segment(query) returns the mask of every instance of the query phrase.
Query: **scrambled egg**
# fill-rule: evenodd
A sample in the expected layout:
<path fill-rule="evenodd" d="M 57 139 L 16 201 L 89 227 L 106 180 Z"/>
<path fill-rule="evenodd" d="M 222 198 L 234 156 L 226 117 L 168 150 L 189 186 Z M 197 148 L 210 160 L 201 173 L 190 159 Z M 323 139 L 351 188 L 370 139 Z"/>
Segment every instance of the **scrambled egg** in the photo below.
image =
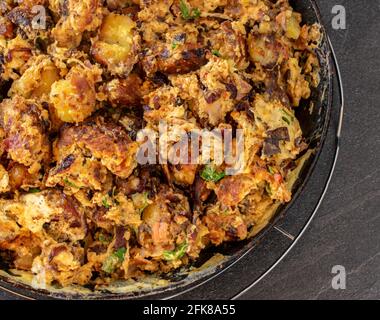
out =
<path fill-rule="evenodd" d="M 261 230 L 272 207 L 292 199 L 288 178 L 297 161 L 307 148 L 295 110 L 307 102 L 319 82 L 319 64 L 316 52 L 320 39 L 318 26 L 303 25 L 301 15 L 293 10 L 287 0 L 152 0 L 148 1 L 128 0 L 25 0 L 3 2 L 0 8 L 0 260 L 10 268 L 27 271 L 34 276 L 33 284 L 40 287 L 78 285 L 97 287 L 122 279 L 138 279 L 152 273 L 161 274 L 192 264 L 206 248 L 228 241 L 240 241 Z M 136 158 L 139 149 L 138 132 L 145 128 L 158 132 L 159 122 L 163 120 L 189 134 L 192 130 L 213 129 L 244 130 L 244 164 L 240 175 L 226 176 L 227 163 L 138 165 Z M 33 29 L 33 5 L 42 5 L 48 9 L 45 29 Z M 162 136 L 163 141 L 175 146 L 177 138 Z"/>

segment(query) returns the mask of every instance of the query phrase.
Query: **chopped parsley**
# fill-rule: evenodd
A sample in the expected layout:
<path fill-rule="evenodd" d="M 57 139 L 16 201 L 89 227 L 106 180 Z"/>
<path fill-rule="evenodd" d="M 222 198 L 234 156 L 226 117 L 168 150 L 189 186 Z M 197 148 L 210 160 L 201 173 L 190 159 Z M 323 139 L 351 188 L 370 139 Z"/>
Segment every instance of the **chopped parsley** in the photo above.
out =
<path fill-rule="evenodd" d="M 268 170 L 273 176 L 276 172 L 276 169 L 274 167 L 270 166 L 268 166 Z"/>
<path fill-rule="evenodd" d="M 281 109 L 281 111 L 285 116 L 282 117 L 282 118 L 285 122 L 289 124 L 295 120 L 295 117 L 289 112 L 283 109 Z"/>
<path fill-rule="evenodd" d="M 115 255 L 119 260 L 119 262 L 123 262 L 125 257 L 125 254 L 127 250 L 127 249 L 123 247 L 121 248 L 120 248 L 114 253 Z"/>
<path fill-rule="evenodd" d="M 103 206 L 108 209 L 112 206 L 107 202 L 107 201 L 106 197 L 104 197 L 102 201 Z"/>
<path fill-rule="evenodd" d="M 148 195 L 150 194 L 147 192 L 143 192 L 145 193 L 138 193 L 134 194 L 131 196 L 134 206 L 138 208 L 140 215 L 149 204 L 149 200 Z"/>
<path fill-rule="evenodd" d="M 65 184 L 73 188 L 81 189 L 80 188 L 80 187 L 75 184 L 67 179 L 66 177 L 64 180 L 64 182 Z"/>
<path fill-rule="evenodd" d="M 217 50 L 212 50 L 212 53 L 214 56 L 221 57 L 221 53 Z"/>
<path fill-rule="evenodd" d="M 269 184 L 266 184 L 265 189 L 269 196 L 272 196 L 273 194 L 271 187 Z"/>
<path fill-rule="evenodd" d="M 29 188 L 29 193 L 38 193 L 42 191 L 38 188 Z"/>
<path fill-rule="evenodd" d="M 180 3 L 180 9 L 183 19 L 188 20 L 199 18 L 201 14 L 200 10 L 198 8 L 190 9 L 184 1 L 185 0 L 181 0 Z"/>
<path fill-rule="evenodd" d="M 124 248 L 120 248 L 113 253 L 105 259 L 102 266 L 102 270 L 107 273 L 111 273 L 115 271 L 116 266 L 124 261 L 125 255 L 127 251 L 127 249 L 123 247 Z"/>
<path fill-rule="evenodd" d="M 168 261 L 178 260 L 184 256 L 186 252 L 188 247 L 188 244 L 185 240 L 185 242 L 178 246 L 175 250 L 171 251 L 164 251 L 163 254 L 163 258 Z"/>
<path fill-rule="evenodd" d="M 100 234 L 98 238 L 101 243 L 105 244 L 110 242 L 109 238 L 105 235 L 104 234 Z"/>
<path fill-rule="evenodd" d="M 289 126 L 291 124 L 290 120 L 286 117 L 284 116 L 283 115 L 282 120 L 288 124 Z"/>
<path fill-rule="evenodd" d="M 225 172 L 220 172 L 213 168 L 212 166 L 208 165 L 203 170 L 200 175 L 203 180 L 208 181 L 217 182 L 222 179 L 226 176 Z"/>

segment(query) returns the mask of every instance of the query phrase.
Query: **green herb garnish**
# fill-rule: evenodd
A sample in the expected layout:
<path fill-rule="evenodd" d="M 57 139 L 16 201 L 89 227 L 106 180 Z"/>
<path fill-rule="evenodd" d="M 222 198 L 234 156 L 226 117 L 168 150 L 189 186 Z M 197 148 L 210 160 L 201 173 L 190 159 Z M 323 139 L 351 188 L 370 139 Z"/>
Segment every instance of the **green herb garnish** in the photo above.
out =
<path fill-rule="evenodd" d="M 42 191 L 38 188 L 29 188 L 29 193 L 38 193 Z"/>
<path fill-rule="evenodd" d="M 138 193 L 134 194 L 131 196 L 134 206 L 138 208 L 140 215 L 149 204 L 149 200 L 148 197 L 149 193 L 147 192 L 143 192 L 145 193 Z"/>
<path fill-rule="evenodd" d="M 119 262 L 123 262 L 125 257 L 125 254 L 127 250 L 127 249 L 123 247 L 121 248 L 120 248 L 114 253 L 119 260 Z"/>
<path fill-rule="evenodd" d="M 272 196 L 273 193 L 272 192 L 271 186 L 268 184 L 266 184 L 265 189 L 269 196 Z"/>
<path fill-rule="evenodd" d="M 173 42 L 172 44 L 172 48 L 173 50 L 177 48 L 178 47 L 178 43 L 177 42 Z"/>
<path fill-rule="evenodd" d="M 67 179 L 66 177 L 64 180 L 64 182 L 65 184 L 73 188 L 81 189 L 80 188 L 80 187 L 75 184 Z"/>
<path fill-rule="evenodd" d="M 200 10 L 198 8 L 192 9 L 189 8 L 183 0 L 181 0 L 180 3 L 180 9 L 183 19 L 188 20 L 199 18 L 201 14 Z"/>
<path fill-rule="evenodd" d="M 212 50 L 212 54 L 218 57 L 221 57 L 221 53 L 217 50 Z"/>
<path fill-rule="evenodd" d="M 270 166 L 268 166 L 268 170 L 273 176 L 276 172 L 276 171 L 274 167 Z"/>
<path fill-rule="evenodd" d="M 289 126 L 291 122 L 290 121 L 287 117 L 283 116 L 282 119 L 282 120 L 288 124 Z"/>
<path fill-rule="evenodd" d="M 290 119 L 292 123 L 295 119 L 295 118 L 292 114 L 288 112 L 283 109 L 281 109 L 281 113 L 282 111 L 286 116 L 287 121 L 289 121 L 289 119 Z"/>
<path fill-rule="evenodd" d="M 171 251 L 164 251 L 163 254 L 164 259 L 168 261 L 178 260 L 184 256 L 188 247 L 188 244 L 185 240 L 185 242 L 178 246 L 175 250 Z"/>
<path fill-rule="evenodd" d="M 105 244 L 110 242 L 110 241 L 104 234 L 100 234 L 98 238 L 101 243 Z"/>
<path fill-rule="evenodd" d="M 110 203 L 109 205 L 106 198 L 104 197 L 102 201 L 103 206 L 108 209 L 111 207 Z"/>
<path fill-rule="evenodd" d="M 192 14 L 194 19 L 199 18 L 201 14 L 201 13 L 199 9 L 200 8 L 195 8 L 194 10 L 193 8 Z"/>
<path fill-rule="evenodd" d="M 219 172 L 215 170 L 212 166 L 208 165 L 203 170 L 200 175 L 203 180 L 208 181 L 217 182 L 222 179 L 226 176 L 225 172 Z"/>
<path fill-rule="evenodd" d="M 111 273 L 115 270 L 116 266 L 124 261 L 125 255 L 125 254 L 127 250 L 126 248 L 120 248 L 105 259 L 102 266 L 102 270 L 107 273 Z"/>

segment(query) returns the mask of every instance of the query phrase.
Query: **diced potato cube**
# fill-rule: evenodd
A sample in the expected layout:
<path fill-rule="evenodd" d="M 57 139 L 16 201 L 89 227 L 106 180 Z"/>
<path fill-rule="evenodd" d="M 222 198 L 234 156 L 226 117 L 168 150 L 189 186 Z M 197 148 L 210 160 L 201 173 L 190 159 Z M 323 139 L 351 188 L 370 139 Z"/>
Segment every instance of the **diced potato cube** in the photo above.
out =
<path fill-rule="evenodd" d="M 134 21 L 126 15 L 112 14 L 111 13 L 105 18 L 99 32 L 98 40 L 93 43 L 91 52 L 97 62 L 108 67 L 109 71 L 114 74 L 123 75 L 128 75 L 137 60 L 137 50 L 138 44 L 135 39 L 137 39 L 134 30 L 136 26 Z"/>

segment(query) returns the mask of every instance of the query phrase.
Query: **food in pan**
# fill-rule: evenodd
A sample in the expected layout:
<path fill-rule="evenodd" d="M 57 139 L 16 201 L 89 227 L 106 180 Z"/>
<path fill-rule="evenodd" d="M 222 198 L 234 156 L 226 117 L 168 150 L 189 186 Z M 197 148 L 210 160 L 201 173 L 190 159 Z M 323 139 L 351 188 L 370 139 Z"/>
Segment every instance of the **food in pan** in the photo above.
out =
<path fill-rule="evenodd" d="M 33 283 L 39 287 L 76 285 L 100 287 L 117 280 L 138 279 L 151 274 L 162 275 L 195 263 L 203 250 L 226 242 L 241 241 L 259 232 L 268 221 L 268 214 L 276 205 L 288 202 L 292 199 L 290 176 L 298 160 L 308 148 L 294 110 L 308 106 L 307 100 L 319 82 L 319 63 L 316 52 L 321 36 L 318 25 L 304 25 L 300 14 L 294 11 L 287 0 L 49 0 L 0 1 L 0 143 L 0 260 L 2 269 L 28 272 L 33 275 Z M 226 175 L 226 163 L 171 163 L 141 164 L 136 159 L 142 143 L 138 138 L 140 130 L 149 129 L 158 132 L 161 120 L 188 133 L 195 129 L 243 131 L 245 164 L 238 174 Z M 36 11 L 43 15 L 36 21 Z"/>

